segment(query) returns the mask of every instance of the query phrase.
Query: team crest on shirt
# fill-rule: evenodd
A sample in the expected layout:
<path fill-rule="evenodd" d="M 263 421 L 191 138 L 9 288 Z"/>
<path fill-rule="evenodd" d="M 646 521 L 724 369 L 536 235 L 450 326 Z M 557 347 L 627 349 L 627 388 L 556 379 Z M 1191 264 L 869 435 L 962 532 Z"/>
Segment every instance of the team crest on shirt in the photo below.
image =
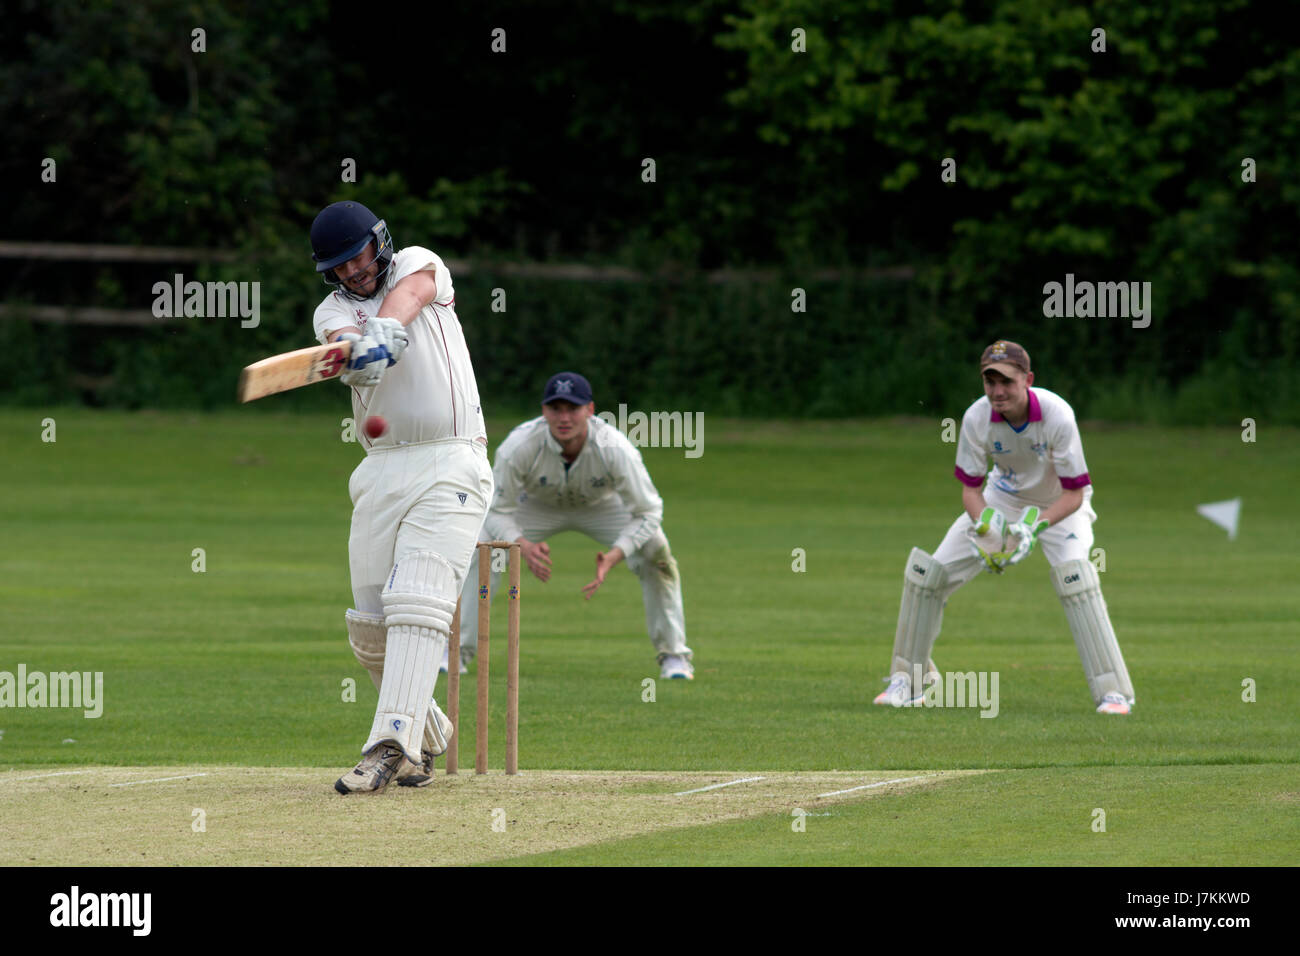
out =
<path fill-rule="evenodd" d="M 593 477 L 590 481 L 592 487 L 599 488 L 606 486 L 606 478 L 602 476 L 603 477 Z"/>
<path fill-rule="evenodd" d="M 1000 441 L 994 441 L 994 454 L 1005 453 L 1007 450 L 1002 447 Z"/>
<path fill-rule="evenodd" d="M 539 485 L 544 486 L 547 484 L 547 476 L 541 476 L 539 480 Z"/>
<path fill-rule="evenodd" d="M 456 493 L 460 503 L 463 505 L 467 502 L 467 493 Z"/>
<path fill-rule="evenodd" d="M 1046 454 L 1047 450 L 1047 446 L 1046 442 L 1040 441 L 1036 441 L 1031 444 L 1032 450 L 1038 458 L 1042 459 Z"/>

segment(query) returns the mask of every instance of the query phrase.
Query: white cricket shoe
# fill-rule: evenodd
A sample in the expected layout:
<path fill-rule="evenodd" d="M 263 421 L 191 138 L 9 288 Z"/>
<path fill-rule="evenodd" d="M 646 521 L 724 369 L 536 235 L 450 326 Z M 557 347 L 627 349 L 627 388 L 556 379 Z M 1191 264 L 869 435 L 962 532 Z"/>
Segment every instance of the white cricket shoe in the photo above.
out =
<path fill-rule="evenodd" d="M 1128 715 L 1131 711 L 1131 703 L 1120 693 L 1108 693 L 1103 696 L 1101 704 L 1097 708 L 1097 713 L 1119 715 Z"/>
<path fill-rule="evenodd" d="M 444 647 L 441 660 L 439 673 L 444 674 L 448 673 L 449 665 L 449 650 Z M 462 676 L 468 673 L 468 669 L 463 659 L 460 661 L 459 672 Z"/>
<path fill-rule="evenodd" d="M 334 785 L 335 790 L 341 794 L 362 793 L 379 793 L 386 787 L 402 764 L 406 759 L 401 749 L 388 743 L 381 743 L 364 756 L 360 763 L 350 772 L 341 777 Z"/>
<path fill-rule="evenodd" d="M 692 680 L 694 676 L 693 666 L 691 662 L 679 655 L 668 654 L 660 657 L 661 669 L 661 679 L 681 679 Z"/>
<path fill-rule="evenodd" d="M 890 680 L 887 688 L 875 697 L 873 701 L 875 705 L 899 707 L 911 706 L 912 698 L 910 678 L 904 673 L 895 674 Z"/>
<path fill-rule="evenodd" d="M 923 706 L 924 700 L 924 690 L 941 679 L 938 671 L 929 671 L 923 681 L 923 689 L 920 695 L 913 693 L 909 676 L 900 672 L 887 679 L 889 682 L 886 690 L 877 695 L 873 701 L 874 705 L 901 707 Z"/>

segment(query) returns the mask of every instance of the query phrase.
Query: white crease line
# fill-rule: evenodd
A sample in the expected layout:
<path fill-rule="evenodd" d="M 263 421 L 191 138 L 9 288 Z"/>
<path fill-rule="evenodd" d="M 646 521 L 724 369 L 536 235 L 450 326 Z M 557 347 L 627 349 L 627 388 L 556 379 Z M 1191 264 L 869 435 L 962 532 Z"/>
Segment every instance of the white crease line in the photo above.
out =
<path fill-rule="evenodd" d="M 883 781 L 827 793 L 817 794 L 818 798 L 829 797 L 887 785 L 897 783 L 908 782 L 916 780 L 927 779 L 936 775 L 926 775 Z"/>
<path fill-rule="evenodd" d="M 52 777 L 67 775 L 72 775 L 90 773 L 95 771 L 89 770 L 84 770 L 80 771 L 72 771 L 58 772 L 27 777 L 19 778 L 11 778 L 11 782 L 16 782 L 26 780 L 42 779 Z"/>
<path fill-rule="evenodd" d="M 140 781 L 133 781 L 121 783 L 111 784 L 110 787 L 122 787 L 134 785 L 188 779 L 197 777 L 208 776 L 207 772 L 194 774 Z"/>
<path fill-rule="evenodd" d="M 762 776 L 757 776 L 728 782 L 720 783 L 695 789 L 674 793 L 673 795 L 677 796 L 693 794 L 746 783 L 760 781 L 766 778 Z"/>

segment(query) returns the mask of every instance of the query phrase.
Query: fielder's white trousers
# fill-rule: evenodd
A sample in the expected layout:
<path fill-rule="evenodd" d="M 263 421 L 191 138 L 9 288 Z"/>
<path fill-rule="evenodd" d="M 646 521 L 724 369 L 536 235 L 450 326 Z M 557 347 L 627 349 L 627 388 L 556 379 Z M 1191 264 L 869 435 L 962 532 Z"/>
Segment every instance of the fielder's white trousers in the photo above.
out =
<path fill-rule="evenodd" d="M 1089 497 L 1075 512 L 1056 524 L 1046 529 L 1038 536 L 1035 550 L 1040 552 L 1052 567 L 1077 559 L 1089 560 L 1094 538 L 1092 526 L 1097 517 Z M 953 523 L 933 556 L 935 560 L 944 565 L 948 583 L 941 596 L 945 601 L 962 586 L 984 570 L 983 562 L 972 553 L 966 531 L 972 525 L 969 517 L 964 511 Z M 1029 506 L 992 488 L 985 488 L 985 502 L 1001 512 L 1009 525 L 1019 520 Z M 1033 554 L 1026 560 L 1033 560 Z"/>
<path fill-rule="evenodd" d="M 693 653 L 686 643 L 681 580 L 667 539 L 661 528 L 637 551 L 626 556 L 626 565 L 641 581 L 647 631 L 657 654 L 668 654 L 688 657 Z M 562 531 L 578 531 L 594 539 L 606 549 L 611 547 L 621 531 L 632 521 L 633 516 L 619 498 L 611 497 L 595 505 L 573 510 L 552 510 L 526 500 L 520 503 L 514 518 L 530 542 L 541 542 Z M 462 649 L 472 653 L 477 643 L 477 611 L 478 551 L 471 560 L 469 574 L 462 591 L 460 632 Z M 495 594 L 501 572 L 491 574 L 491 595 Z M 521 574 L 528 574 L 527 568 L 521 568 Z"/>
<path fill-rule="evenodd" d="M 350 565 L 355 608 L 362 612 L 384 614 L 381 592 L 398 558 L 414 551 L 434 551 L 446 559 L 456 573 L 456 589 L 444 597 L 453 601 L 467 574 L 472 554 L 495 490 L 485 445 L 466 439 L 450 439 L 371 450 L 354 471 L 348 486 L 354 507 L 349 544 Z"/>

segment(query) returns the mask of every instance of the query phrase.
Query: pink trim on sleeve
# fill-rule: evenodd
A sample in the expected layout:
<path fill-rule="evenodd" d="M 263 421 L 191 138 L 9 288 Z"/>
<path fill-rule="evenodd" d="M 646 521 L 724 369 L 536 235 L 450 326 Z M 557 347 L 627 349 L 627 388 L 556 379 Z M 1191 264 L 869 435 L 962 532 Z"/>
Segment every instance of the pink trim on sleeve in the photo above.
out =
<path fill-rule="evenodd" d="M 984 476 L 974 476 L 966 473 L 959 467 L 955 467 L 954 472 L 956 478 L 965 485 L 969 487 L 980 487 L 984 481 Z"/>
<path fill-rule="evenodd" d="M 1089 474 L 1085 472 L 1081 475 L 1076 477 L 1059 477 L 1059 481 L 1064 489 L 1071 490 L 1084 487 L 1091 484 Z"/>

